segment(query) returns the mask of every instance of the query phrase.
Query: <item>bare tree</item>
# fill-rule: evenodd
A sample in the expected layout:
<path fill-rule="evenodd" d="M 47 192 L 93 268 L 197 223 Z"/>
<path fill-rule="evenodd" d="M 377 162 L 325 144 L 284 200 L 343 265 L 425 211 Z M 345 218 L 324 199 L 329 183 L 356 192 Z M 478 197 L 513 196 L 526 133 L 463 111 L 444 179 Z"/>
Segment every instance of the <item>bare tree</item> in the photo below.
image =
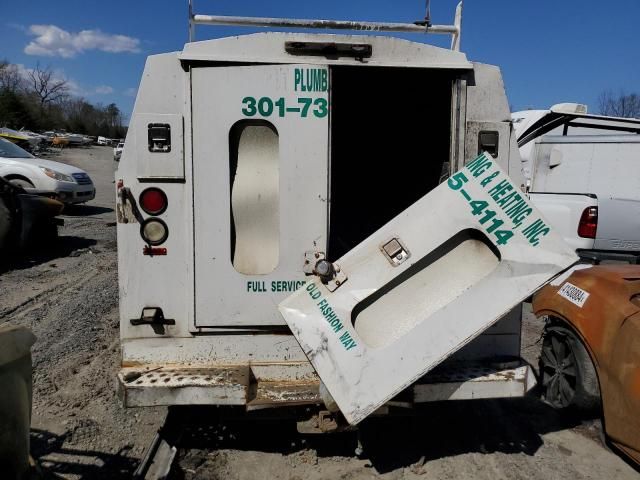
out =
<path fill-rule="evenodd" d="M 34 69 L 27 71 L 28 81 L 28 91 L 36 96 L 39 101 L 41 109 L 48 105 L 61 100 L 67 97 L 69 93 L 69 89 L 67 80 L 56 77 L 53 71 L 50 67 L 40 68 L 39 62 Z"/>
<path fill-rule="evenodd" d="M 640 118 L 640 95 L 635 93 L 627 94 L 623 91 L 621 91 L 617 94 L 610 90 L 606 90 L 601 93 L 598 99 L 599 109 L 599 113 L 603 115 L 632 118 Z"/>
<path fill-rule="evenodd" d="M 0 90 L 7 90 L 15 93 L 24 86 L 24 80 L 20 73 L 17 65 L 12 64 L 5 60 L 0 61 Z"/>

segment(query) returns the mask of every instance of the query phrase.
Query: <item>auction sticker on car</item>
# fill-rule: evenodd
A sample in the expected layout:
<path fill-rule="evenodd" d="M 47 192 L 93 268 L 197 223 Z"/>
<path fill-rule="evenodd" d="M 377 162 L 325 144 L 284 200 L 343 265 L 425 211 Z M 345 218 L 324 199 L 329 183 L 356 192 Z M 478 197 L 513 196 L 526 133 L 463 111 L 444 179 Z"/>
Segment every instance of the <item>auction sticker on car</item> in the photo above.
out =
<path fill-rule="evenodd" d="M 574 304 L 581 308 L 587 300 L 590 294 L 586 291 L 568 282 L 566 282 L 558 291 L 557 293 Z"/>

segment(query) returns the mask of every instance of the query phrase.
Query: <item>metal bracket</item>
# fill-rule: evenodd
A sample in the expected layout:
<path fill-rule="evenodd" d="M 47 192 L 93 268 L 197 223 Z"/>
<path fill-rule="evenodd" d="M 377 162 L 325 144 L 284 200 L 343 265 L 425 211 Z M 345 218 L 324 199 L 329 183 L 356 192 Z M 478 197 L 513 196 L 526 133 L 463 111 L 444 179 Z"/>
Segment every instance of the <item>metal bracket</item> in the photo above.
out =
<path fill-rule="evenodd" d="M 323 260 L 326 257 L 324 252 L 306 251 L 304 254 L 304 259 L 305 259 L 303 267 L 303 272 L 307 275 L 313 275 L 316 264 L 319 260 Z"/>
<path fill-rule="evenodd" d="M 119 204 L 117 206 L 117 217 L 118 223 L 133 223 L 132 220 L 142 223 L 144 219 L 138 208 L 137 203 L 134 196 L 129 188 L 124 186 L 123 180 L 119 180 L 117 188 L 117 194 L 120 200 Z M 129 211 L 133 216 L 133 220 L 127 212 L 127 203 L 129 206 Z"/>
<path fill-rule="evenodd" d="M 175 319 L 166 319 L 161 308 L 155 307 L 144 307 L 140 318 L 130 320 L 131 325 L 135 326 L 144 325 L 150 325 L 156 334 L 165 334 L 165 325 L 175 325 Z"/>
<path fill-rule="evenodd" d="M 348 278 L 346 274 L 341 270 L 340 266 L 336 263 L 334 263 L 333 266 L 334 271 L 334 275 L 332 279 L 328 280 L 326 284 L 327 289 L 331 292 L 333 292 L 343 284 L 347 281 Z"/>

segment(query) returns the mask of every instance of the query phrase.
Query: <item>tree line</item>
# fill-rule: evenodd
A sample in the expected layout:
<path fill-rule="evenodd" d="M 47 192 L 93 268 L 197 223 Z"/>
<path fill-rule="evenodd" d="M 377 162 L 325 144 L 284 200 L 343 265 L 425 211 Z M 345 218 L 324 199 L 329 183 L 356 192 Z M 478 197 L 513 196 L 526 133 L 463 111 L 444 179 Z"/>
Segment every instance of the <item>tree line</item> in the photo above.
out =
<path fill-rule="evenodd" d="M 640 95 L 635 93 L 626 93 L 623 91 L 616 93 L 611 90 L 608 90 L 601 93 L 598 99 L 599 113 L 602 115 L 631 118 L 640 118 Z"/>
<path fill-rule="evenodd" d="M 0 61 L 0 127 L 38 131 L 60 130 L 94 136 L 104 136 L 110 138 L 124 138 L 126 132 L 125 117 L 115 103 L 104 105 L 99 103 L 93 104 L 82 98 L 72 94 L 68 80 L 58 77 L 51 67 L 43 67 L 38 63 L 34 69 L 24 69 L 5 60 Z"/>

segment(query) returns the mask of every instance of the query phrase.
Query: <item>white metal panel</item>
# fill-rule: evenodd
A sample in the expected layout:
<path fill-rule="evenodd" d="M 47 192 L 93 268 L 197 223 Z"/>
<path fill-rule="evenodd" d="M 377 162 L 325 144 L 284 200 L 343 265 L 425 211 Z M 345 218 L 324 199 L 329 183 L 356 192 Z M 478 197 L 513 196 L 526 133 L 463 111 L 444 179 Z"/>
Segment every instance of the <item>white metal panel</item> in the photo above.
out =
<path fill-rule="evenodd" d="M 131 122 L 126 139 L 126 148 L 119 163 L 115 178 L 116 184 L 122 181 L 131 191 L 137 200 L 144 189 L 150 186 L 160 187 L 167 195 L 169 201 L 167 210 L 160 216 L 169 227 L 169 237 L 163 247 L 167 248 L 167 256 L 153 256 L 143 255 L 144 242 L 140 235 L 140 225 L 132 215 L 127 223 L 122 223 L 123 218 L 118 218 L 118 259 L 121 338 L 128 339 L 153 336 L 159 338 L 148 325 L 132 326 L 129 319 L 139 318 L 144 306 L 157 306 L 162 308 L 166 318 L 175 319 L 177 324 L 167 327 L 165 337 L 189 336 L 189 320 L 193 315 L 193 308 L 191 236 L 192 216 L 190 183 L 143 183 L 138 181 L 138 163 L 136 155 L 136 138 L 141 135 L 147 148 L 146 123 L 143 134 L 137 131 L 135 119 L 140 115 L 153 114 L 151 121 L 160 123 L 165 114 L 175 118 L 184 117 L 187 123 L 186 131 L 190 131 L 188 108 L 188 76 L 182 69 L 175 53 L 149 56 L 147 60 L 136 99 Z M 190 141 L 185 145 L 187 158 L 190 158 Z M 190 177 L 190 163 L 185 165 L 186 177 Z"/>
<path fill-rule="evenodd" d="M 289 334 L 236 334 L 232 331 L 213 336 L 205 335 L 175 338 L 165 338 L 158 336 L 147 338 L 124 338 L 121 343 L 123 366 L 140 365 L 152 365 L 183 364 L 193 366 L 206 366 L 215 361 L 215 365 L 230 365 L 283 362 L 302 362 L 307 360 L 300 346 L 293 336 Z"/>
<path fill-rule="evenodd" d="M 536 162 L 532 190 L 541 192 L 595 194 L 598 200 L 598 226 L 594 248 L 605 250 L 640 250 L 640 162 L 640 143 L 628 141 L 621 135 L 614 136 L 591 136 L 583 138 L 576 136 L 559 137 L 551 136 L 543 137 L 536 147 Z M 558 165 L 551 167 L 552 157 Z"/>
<path fill-rule="evenodd" d="M 470 161 L 476 158 L 479 153 L 479 138 L 480 132 L 498 132 L 499 137 L 497 161 L 506 172 L 509 172 L 510 146 L 510 123 L 506 122 L 486 122 L 466 121 L 465 148 L 465 159 Z M 515 182 L 517 180 L 516 176 L 512 175 Z"/>
<path fill-rule="evenodd" d="M 306 278 L 303 272 L 305 251 L 325 251 L 327 218 L 328 120 L 328 71 L 326 67 L 302 65 L 194 68 L 192 72 L 193 160 L 195 231 L 195 251 L 196 327 L 229 326 L 250 326 L 284 324 L 276 308 L 277 303 L 303 284 Z M 278 242 L 279 252 L 277 265 L 270 273 L 254 274 L 241 273 L 245 267 L 235 269 L 231 259 L 231 199 L 230 134 L 232 128 L 238 121 L 268 121 L 278 133 L 278 182 L 271 174 L 267 183 L 273 187 L 258 198 L 252 193 L 250 185 L 260 185 L 260 177 L 247 178 L 240 165 L 232 183 L 244 192 L 234 191 L 234 214 L 245 208 L 253 195 L 256 202 L 265 202 L 279 209 L 279 238 L 275 240 L 272 229 L 259 231 L 264 222 L 244 222 L 236 227 L 236 241 L 240 232 L 250 235 L 254 228 L 255 257 L 261 255 L 265 242 Z M 260 153 L 258 143 L 252 144 L 253 153 L 238 153 L 238 163 L 246 160 L 255 165 L 263 155 L 272 164 L 273 144 L 269 142 Z M 243 244 L 240 252 L 244 257 L 242 264 L 247 266 L 252 247 Z M 322 80 L 301 85 L 309 79 Z M 305 104 L 312 103 L 305 112 Z"/>
<path fill-rule="evenodd" d="M 594 246 L 594 239 L 578 237 L 578 228 L 581 216 L 584 210 L 589 207 L 598 206 L 598 200 L 593 196 L 577 194 L 549 193 L 530 193 L 530 197 L 533 203 L 543 214 L 550 223 L 563 238 L 574 250 L 581 249 L 592 249 Z"/>
<path fill-rule="evenodd" d="M 135 129 L 134 157 L 136 161 L 136 171 L 138 179 L 162 179 L 166 178 L 175 180 L 184 178 L 184 151 L 183 116 L 176 114 L 167 114 L 152 113 L 148 114 L 137 114 L 132 121 Z M 148 125 L 157 123 L 170 125 L 171 149 L 167 152 L 151 152 L 148 145 Z M 129 142 L 125 142 L 125 148 L 129 148 Z"/>
<path fill-rule="evenodd" d="M 288 64 L 292 62 L 326 65 L 362 65 L 366 62 L 366 66 L 386 66 L 440 68 L 463 70 L 469 70 L 474 68 L 463 53 L 429 45 L 419 42 L 413 42 L 392 37 L 377 36 L 320 34 L 316 33 L 297 33 L 265 32 L 253 34 L 188 43 L 178 55 L 181 60 L 256 63 L 281 63 Z M 372 56 L 364 60 L 349 57 L 331 58 L 315 55 L 290 55 L 284 50 L 285 42 L 315 42 L 368 44 L 372 45 Z"/>
<path fill-rule="evenodd" d="M 467 91 L 467 121 L 505 122 L 509 122 L 511 118 L 509 105 L 501 72 L 499 67 L 491 65 L 473 62 L 473 81 L 468 82 Z"/>
<path fill-rule="evenodd" d="M 537 384 L 532 368 L 527 365 L 520 365 L 514 368 L 492 368 L 486 365 L 462 364 L 455 364 L 444 371 L 426 379 L 429 383 L 419 383 L 413 387 L 415 403 L 437 401 L 498 398 L 522 397 Z"/>
<path fill-rule="evenodd" d="M 577 256 L 545 222 L 496 162 L 486 154 L 479 157 L 384 226 L 336 262 L 344 281 L 332 292 L 317 278 L 280 304 L 279 308 L 295 336 L 348 421 L 356 424 L 381 405 L 479 334 L 552 277 L 575 262 Z M 358 313 L 377 296 L 382 303 L 398 299 L 387 294 L 423 270 L 427 271 L 412 288 L 413 299 L 407 294 L 400 296 L 404 301 L 415 303 L 397 309 L 409 318 L 398 318 L 399 313 L 389 312 L 388 323 L 404 329 L 403 333 L 385 342 L 372 342 L 367 325 L 353 327 Z M 381 247 L 394 238 L 399 239 L 409 255 L 406 261 L 395 266 L 384 254 Z M 429 308 L 430 316 L 423 315 L 422 307 L 430 301 L 438 303 L 440 292 L 438 281 L 445 275 L 451 276 L 455 294 L 448 294 L 447 303 Z M 469 234 L 467 242 L 446 243 Z M 436 278 L 427 282 L 430 271 Z M 483 247 L 476 243 L 484 237 Z M 499 261 L 490 260 L 495 253 Z M 449 265 L 444 270 L 440 261 Z"/>

